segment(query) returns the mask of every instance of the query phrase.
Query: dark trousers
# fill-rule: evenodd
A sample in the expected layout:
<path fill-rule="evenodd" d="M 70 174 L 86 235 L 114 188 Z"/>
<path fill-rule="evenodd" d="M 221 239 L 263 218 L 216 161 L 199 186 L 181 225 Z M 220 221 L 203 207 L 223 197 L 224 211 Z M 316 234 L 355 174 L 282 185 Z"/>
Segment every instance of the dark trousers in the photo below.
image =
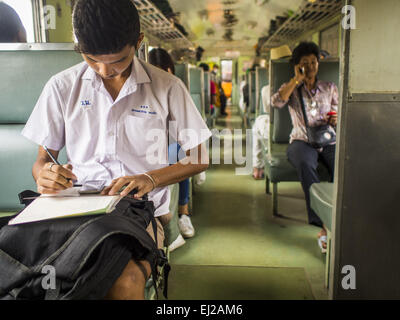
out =
<path fill-rule="evenodd" d="M 322 227 L 322 222 L 321 220 L 310 207 L 310 186 L 314 183 L 320 182 L 317 170 L 318 164 L 318 160 L 321 160 L 327 167 L 331 176 L 331 183 L 333 180 L 334 174 L 335 152 L 335 145 L 331 145 L 326 147 L 320 152 L 309 144 L 300 140 L 294 140 L 289 146 L 287 150 L 287 155 L 290 163 L 296 168 L 305 196 L 308 215 L 308 220 L 310 224 Z"/>
<path fill-rule="evenodd" d="M 226 109 L 227 99 L 225 95 L 221 95 L 220 98 L 221 109 L 220 112 L 221 114 L 225 114 L 226 113 Z"/>

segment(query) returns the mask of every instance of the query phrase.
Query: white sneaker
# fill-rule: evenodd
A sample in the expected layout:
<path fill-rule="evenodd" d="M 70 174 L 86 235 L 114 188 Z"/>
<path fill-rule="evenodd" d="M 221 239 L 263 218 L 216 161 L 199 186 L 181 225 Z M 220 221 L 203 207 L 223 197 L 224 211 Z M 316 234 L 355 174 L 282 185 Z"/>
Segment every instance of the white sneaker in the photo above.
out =
<path fill-rule="evenodd" d="M 169 252 L 171 252 L 176 249 L 182 246 L 186 243 L 184 239 L 180 233 L 179 235 L 168 247 Z"/>
<path fill-rule="evenodd" d="M 195 232 L 194 228 L 191 222 L 191 220 L 189 216 L 184 214 L 179 218 L 178 223 L 178 225 L 180 230 L 182 234 L 185 238 L 190 238 L 194 236 Z"/>
<path fill-rule="evenodd" d="M 193 177 L 194 179 L 195 184 L 198 185 L 202 185 L 206 180 L 206 174 L 204 171 L 198 174 Z"/>

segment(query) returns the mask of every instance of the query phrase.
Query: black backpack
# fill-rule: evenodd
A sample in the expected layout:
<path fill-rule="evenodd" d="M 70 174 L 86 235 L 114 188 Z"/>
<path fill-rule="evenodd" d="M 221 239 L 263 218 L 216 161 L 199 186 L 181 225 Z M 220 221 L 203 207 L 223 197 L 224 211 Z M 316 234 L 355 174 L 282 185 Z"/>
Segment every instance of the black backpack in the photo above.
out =
<path fill-rule="evenodd" d="M 4 218 L 0 220 L 0 245 L 0 299 L 7 300 L 70 299 L 102 299 L 107 293 L 122 272 L 129 260 L 146 260 L 150 263 L 152 272 L 152 281 L 158 298 L 157 284 L 160 275 L 157 267 L 164 266 L 164 295 L 167 299 L 167 280 L 170 268 L 163 250 L 157 250 L 157 227 L 154 215 L 154 204 L 146 198 L 139 200 L 127 196 L 120 201 L 113 212 L 106 214 L 47 220 L 31 223 L 16 225 L 6 225 L 12 217 Z M 32 200 L 24 202 L 24 198 L 39 195 L 31 191 L 25 191 L 19 195 L 22 203 L 29 205 Z M 150 222 L 153 226 L 155 242 L 146 230 Z M 54 272 L 55 284 L 51 285 L 51 280 L 47 282 L 50 272 Z"/>

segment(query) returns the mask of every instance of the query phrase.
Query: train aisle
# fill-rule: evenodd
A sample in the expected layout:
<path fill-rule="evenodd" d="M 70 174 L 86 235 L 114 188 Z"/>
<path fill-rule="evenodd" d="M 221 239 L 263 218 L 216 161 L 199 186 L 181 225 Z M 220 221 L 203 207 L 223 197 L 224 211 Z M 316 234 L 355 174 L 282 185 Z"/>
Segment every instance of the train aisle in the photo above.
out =
<path fill-rule="evenodd" d="M 176 299 L 327 299 L 327 293 L 324 287 L 324 257 L 318 248 L 316 237 L 319 229 L 306 224 L 306 212 L 303 193 L 299 183 L 284 183 L 279 186 L 279 196 L 280 213 L 292 219 L 282 219 L 272 218 L 271 206 L 271 196 L 265 194 L 265 181 L 256 181 L 249 175 L 235 175 L 235 165 L 213 164 L 207 172 L 207 178 L 204 184 L 196 187 L 196 192 L 193 198 L 193 215 L 192 219 L 196 232 L 194 237 L 186 240 L 186 244 L 171 253 L 171 270 L 169 282 L 169 299 Z M 218 120 L 217 125 L 218 130 L 225 128 L 233 129 L 243 127 L 238 107 L 230 107 L 228 117 Z"/>

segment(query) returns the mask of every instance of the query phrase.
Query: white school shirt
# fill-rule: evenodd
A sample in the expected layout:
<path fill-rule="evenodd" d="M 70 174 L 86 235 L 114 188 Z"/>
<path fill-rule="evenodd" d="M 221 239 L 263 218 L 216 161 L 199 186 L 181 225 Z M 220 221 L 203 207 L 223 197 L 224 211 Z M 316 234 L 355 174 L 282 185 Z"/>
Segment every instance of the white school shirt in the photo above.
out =
<path fill-rule="evenodd" d="M 68 163 L 73 166 L 73 171 L 80 183 L 91 180 L 106 180 L 108 185 L 114 179 L 125 176 L 139 174 L 168 166 L 168 142 L 171 138 L 179 143 L 184 151 L 194 148 L 208 139 L 211 133 L 194 104 L 190 95 L 182 81 L 174 76 L 135 57 L 132 66 L 132 71 L 115 101 L 107 91 L 100 76 L 84 62 L 70 68 L 52 77 L 46 85 L 22 133 L 27 138 L 38 144 L 58 151 L 66 147 Z M 157 188 L 149 193 L 149 199 L 153 201 L 156 209 L 155 217 L 169 213 L 170 192 L 168 187 Z"/>
<path fill-rule="evenodd" d="M 261 92 L 263 107 L 263 109 L 266 114 L 270 114 L 270 85 L 267 85 L 263 87 Z"/>

